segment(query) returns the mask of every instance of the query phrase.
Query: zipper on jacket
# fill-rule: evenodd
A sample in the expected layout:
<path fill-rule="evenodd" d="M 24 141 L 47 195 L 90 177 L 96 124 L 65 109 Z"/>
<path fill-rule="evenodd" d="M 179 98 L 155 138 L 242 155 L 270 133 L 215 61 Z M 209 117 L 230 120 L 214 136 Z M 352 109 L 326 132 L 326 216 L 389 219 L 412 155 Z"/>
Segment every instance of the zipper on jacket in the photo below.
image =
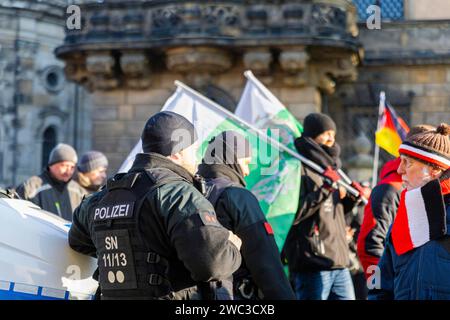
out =
<path fill-rule="evenodd" d="M 320 237 L 319 228 L 317 224 L 314 225 L 313 236 L 313 240 L 316 251 L 317 250 L 316 254 L 318 253 L 323 255 L 325 254 L 325 250 L 323 242 L 320 239 Z"/>

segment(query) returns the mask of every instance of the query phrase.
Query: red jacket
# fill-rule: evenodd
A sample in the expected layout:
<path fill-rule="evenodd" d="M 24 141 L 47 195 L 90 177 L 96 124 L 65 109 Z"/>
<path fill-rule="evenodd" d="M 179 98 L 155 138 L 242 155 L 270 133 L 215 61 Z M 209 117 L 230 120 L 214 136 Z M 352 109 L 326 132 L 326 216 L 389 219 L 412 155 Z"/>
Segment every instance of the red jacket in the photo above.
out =
<path fill-rule="evenodd" d="M 394 220 L 398 207 L 400 196 L 400 192 L 402 188 L 402 178 L 397 172 L 398 167 L 401 159 L 397 158 L 386 163 L 383 167 L 380 174 L 380 181 L 372 191 L 369 201 L 365 208 L 363 221 L 361 227 L 357 243 L 357 252 L 365 273 L 368 277 L 367 268 L 371 265 L 377 265 L 380 258 L 384 251 L 386 236 L 389 228 Z"/>

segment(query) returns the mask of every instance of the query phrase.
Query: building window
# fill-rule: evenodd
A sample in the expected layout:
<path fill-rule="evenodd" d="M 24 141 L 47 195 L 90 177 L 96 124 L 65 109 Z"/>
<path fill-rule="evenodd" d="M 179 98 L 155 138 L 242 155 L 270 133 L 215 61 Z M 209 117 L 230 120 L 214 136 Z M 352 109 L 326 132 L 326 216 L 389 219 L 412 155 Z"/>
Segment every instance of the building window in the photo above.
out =
<path fill-rule="evenodd" d="M 50 66 L 46 68 L 42 71 L 42 73 L 41 78 L 44 86 L 49 93 L 51 93 L 55 94 L 59 92 L 64 89 L 65 83 L 65 79 L 64 72 L 62 68 L 58 66 Z"/>
<path fill-rule="evenodd" d="M 381 16 L 382 20 L 388 20 L 393 21 L 404 20 L 404 0 L 352 0 L 357 9 L 358 15 L 360 21 L 366 21 L 369 15 L 367 12 L 367 8 L 371 5 L 377 5 L 381 7 Z"/>
<path fill-rule="evenodd" d="M 51 150 L 56 146 L 57 142 L 57 134 L 56 130 L 52 125 L 45 130 L 43 134 L 42 149 L 42 167 L 43 167 L 47 166 Z"/>

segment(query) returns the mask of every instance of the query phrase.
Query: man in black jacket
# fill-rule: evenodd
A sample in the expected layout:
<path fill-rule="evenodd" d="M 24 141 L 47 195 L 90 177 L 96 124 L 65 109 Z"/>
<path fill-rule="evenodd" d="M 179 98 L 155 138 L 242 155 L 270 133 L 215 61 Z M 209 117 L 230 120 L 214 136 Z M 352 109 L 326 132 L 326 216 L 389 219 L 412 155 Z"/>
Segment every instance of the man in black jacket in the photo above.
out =
<path fill-rule="evenodd" d="M 238 271 L 234 273 L 233 279 L 234 295 L 236 300 L 249 299 L 294 300 L 295 296 L 283 270 L 279 253 L 272 230 L 263 213 L 256 198 L 249 190 L 245 189 L 244 177 L 249 174 L 249 165 L 251 161 L 251 146 L 243 136 L 233 131 L 224 131 L 210 141 L 203 162 L 199 167 L 199 174 L 207 180 L 207 197 L 214 206 L 219 220 L 226 228 L 234 232 L 242 241 L 241 253 L 243 258 L 242 264 Z"/>
<path fill-rule="evenodd" d="M 339 179 L 336 170 L 342 166 L 339 157 L 340 150 L 339 145 L 335 142 L 336 126 L 333 120 L 325 114 L 313 113 L 305 118 L 303 135 L 294 142 L 299 153 L 326 169 L 325 175 L 327 179 L 306 167 L 302 166 L 302 172 L 299 208 L 295 220 L 286 240 L 284 251 L 286 256 L 298 300 L 323 300 L 332 299 L 353 300 L 355 296 L 351 278 L 348 268 L 349 262 L 349 249 L 346 237 L 346 224 L 344 214 L 350 213 L 356 203 L 356 199 L 349 197 L 344 188 L 335 188 L 333 183 Z"/>
<path fill-rule="evenodd" d="M 77 161 L 77 152 L 69 145 L 60 143 L 50 152 L 48 164 L 39 176 L 33 176 L 16 188 L 17 192 L 22 199 L 28 200 L 39 206 L 43 209 L 53 213 L 69 221 L 72 221 L 72 215 L 74 210 L 81 202 L 86 192 L 81 186 L 72 179 Z"/>
<path fill-rule="evenodd" d="M 106 188 L 86 199 L 76 211 L 74 215 L 74 221 L 69 233 L 69 244 L 76 251 L 97 257 L 99 268 L 99 281 L 102 299 L 200 299 L 212 296 L 211 292 L 202 291 L 205 282 L 214 281 L 220 286 L 220 280 L 229 278 L 241 263 L 240 250 L 240 239 L 221 225 L 218 221 L 213 207 L 193 185 L 193 175 L 195 168 L 196 134 L 193 126 L 187 119 L 173 112 L 161 112 L 148 119 L 142 134 L 143 153 L 137 155 L 132 167 L 128 173 L 118 174 L 107 182 Z"/>

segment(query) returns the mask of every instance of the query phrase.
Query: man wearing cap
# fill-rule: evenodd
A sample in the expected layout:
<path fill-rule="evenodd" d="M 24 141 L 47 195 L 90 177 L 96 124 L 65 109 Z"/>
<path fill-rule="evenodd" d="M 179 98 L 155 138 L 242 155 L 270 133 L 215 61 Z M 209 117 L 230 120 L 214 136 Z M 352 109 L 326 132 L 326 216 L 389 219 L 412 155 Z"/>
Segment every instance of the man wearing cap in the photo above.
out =
<path fill-rule="evenodd" d="M 330 117 L 321 113 L 313 113 L 305 117 L 303 135 L 295 140 L 295 145 L 299 153 L 325 169 L 324 177 L 305 166 L 302 166 L 301 175 L 300 201 L 296 216 L 285 243 L 284 252 L 287 259 L 298 300 L 355 300 L 355 295 L 351 277 L 348 267 L 350 254 L 347 239 L 347 232 L 345 214 L 351 212 L 357 201 L 346 193 L 345 189 L 335 187 L 335 182 L 340 179 L 336 170 L 341 169 L 340 148 L 335 140 L 336 125 Z"/>
<path fill-rule="evenodd" d="M 108 161 L 105 155 L 98 151 L 88 151 L 82 155 L 77 165 L 77 171 L 74 180 L 85 190 L 86 194 L 91 194 L 97 192 L 105 184 L 107 176 Z"/>
<path fill-rule="evenodd" d="M 241 242 L 239 238 L 222 226 L 218 221 L 213 207 L 193 185 L 195 169 L 196 135 L 194 127 L 187 119 L 173 112 L 160 112 L 149 119 L 144 128 L 141 138 L 144 153 L 138 154 L 128 173 L 121 173 L 108 180 L 105 188 L 86 199 L 74 213 L 74 220 L 69 233 L 69 244 L 76 251 L 97 257 L 99 268 L 99 281 L 102 299 L 203 299 L 207 293 L 201 292 L 202 284 L 211 281 L 218 281 L 229 278 L 242 262 L 239 251 Z"/>
<path fill-rule="evenodd" d="M 365 273 L 366 277 L 371 275 L 371 272 L 367 273 L 368 267 L 377 265 L 383 253 L 385 245 L 387 233 L 396 215 L 403 186 L 402 178 L 397 171 L 401 161 L 400 157 L 387 162 L 381 169 L 380 174 L 380 180 L 376 187 L 372 190 L 369 201 L 364 210 L 364 217 L 358 239 L 357 246 L 357 252 Z M 407 138 L 415 134 L 436 129 L 434 126 L 423 124 L 411 128 L 406 137 Z"/>
<path fill-rule="evenodd" d="M 47 167 L 43 171 L 39 176 L 33 176 L 16 188 L 17 193 L 24 199 L 33 202 L 43 209 L 53 213 L 69 221 L 72 221 L 72 215 L 73 211 L 80 203 L 85 193 L 83 189 L 75 182 L 72 179 L 77 161 L 77 152 L 69 145 L 60 143 L 51 151 Z"/>
<path fill-rule="evenodd" d="M 372 289 L 369 293 L 369 299 L 377 300 L 386 299 L 407 300 L 450 299 L 450 175 L 450 125 L 442 124 L 435 129 L 415 134 L 407 138 L 399 148 L 400 157 L 401 161 L 397 171 L 401 176 L 406 189 L 401 193 L 399 205 L 395 219 L 387 235 L 386 247 L 378 265 L 378 270 L 368 279 Z"/>
<path fill-rule="evenodd" d="M 236 300 L 256 299 L 277 300 L 294 300 L 295 296 L 284 272 L 279 253 L 274 237 L 273 231 L 266 219 L 255 196 L 245 188 L 246 184 L 244 179 L 250 172 L 249 165 L 251 161 L 251 147 L 247 139 L 237 132 L 228 130 L 221 133 L 210 141 L 202 162 L 199 166 L 199 174 L 206 179 L 207 198 L 214 206 L 219 220 L 223 225 L 237 234 L 242 240 L 241 252 L 243 259 L 243 263 L 233 277 L 234 296 Z"/>

